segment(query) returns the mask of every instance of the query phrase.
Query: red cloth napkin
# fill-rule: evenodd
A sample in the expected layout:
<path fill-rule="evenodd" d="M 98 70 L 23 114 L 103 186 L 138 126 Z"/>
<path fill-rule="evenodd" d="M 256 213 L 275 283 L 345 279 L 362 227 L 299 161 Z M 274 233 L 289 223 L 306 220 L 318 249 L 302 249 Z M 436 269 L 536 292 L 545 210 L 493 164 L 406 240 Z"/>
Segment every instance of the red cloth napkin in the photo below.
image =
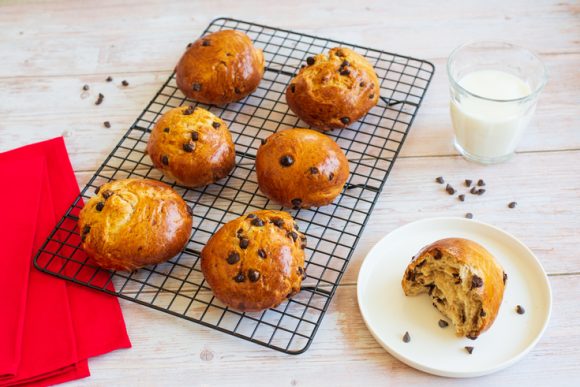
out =
<path fill-rule="evenodd" d="M 117 298 L 45 275 L 31 267 L 31 259 L 78 194 L 78 187 L 62 138 L 58 138 L 0 154 L 0 181 L 5 188 L 0 189 L 0 204 L 5 203 L 0 220 L 0 292 L 6 301 L 0 304 L 0 319 L 0 342 L 8 344 L 0 346 L 0 386 L 28 383 L 35 385 L 48 385 L 89 376 L 87 358 L 131 346 Z M 105 282 L 110 276 L 103 270 L 94 277 Z M 77 242 L 69 237 L 67 242 L 73 245 Z M 64 256 L 70 251 L 61 250 Z"/>

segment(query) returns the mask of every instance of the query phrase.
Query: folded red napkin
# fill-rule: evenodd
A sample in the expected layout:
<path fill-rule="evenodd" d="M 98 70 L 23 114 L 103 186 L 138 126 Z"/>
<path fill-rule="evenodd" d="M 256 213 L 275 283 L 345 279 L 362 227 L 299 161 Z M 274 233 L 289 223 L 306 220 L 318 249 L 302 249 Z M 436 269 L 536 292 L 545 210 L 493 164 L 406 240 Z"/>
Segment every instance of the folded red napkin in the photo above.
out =
<path fill-rule="evenodd" d="M 7 303 L 0 303 L 0 317 L 0 342 L 8 344 L 0 346 L 0 386 L 27 383 L 38 385 L 53 384 L 88 376 L 87 358 L 130 346 L 122 314 L 116 298 L 41 273 L 31 266 L 31 259 L 78 194 L 78 187 L 62 138 L 58 138 L 0 154 L 0 182 L 12 189 L 0 189 L 0 203 L 5 203 L 0 220 L 0 291 Z M 103 271 L 96 276 L 108 279 L 108 275 Z"/>

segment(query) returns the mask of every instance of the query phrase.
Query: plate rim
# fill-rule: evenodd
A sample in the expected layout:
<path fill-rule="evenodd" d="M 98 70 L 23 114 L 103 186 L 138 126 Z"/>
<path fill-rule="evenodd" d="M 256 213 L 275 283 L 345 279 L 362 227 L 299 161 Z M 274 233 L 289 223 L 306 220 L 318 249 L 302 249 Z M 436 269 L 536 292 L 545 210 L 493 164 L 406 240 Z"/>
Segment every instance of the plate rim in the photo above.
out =
<path fill-rule="evenodd" d="M 467 378 L 483 376 L 502 370 L 514 364 L 520 360 L 534 348 L 544 334 L 550 322 L 553 304 L 552 291 L 548 276 L 539 259 L 527 245 L 510 233 L 491 224 L 477 220 L 460 218 L 461 217 L 431 217 L 413 221 L 394 228 L 379 239 L 371 248 L 364 257 L 357 276 L 357 301 L 358 307 L 364 322 L 368 330 L 376 341 L 391 355 L 409 366 L 416 369 L 433 375 L 454 378 Z M 368 270 L 367 266 L 370 265 L 367 259 L 378 247 L 382 242 L 396 232 L 409 228 L 418 224 L 430 222 L 455 222 L 469 224 L 475 224 L 481 227 L 487 228 L 500 233 L 506 236 L 526 251 L 533 259 L 534 263 L 542 275 L 543 284 L 547 291 L 547 311 L 539 333 L 520 353 L 497 365 L 478 371 L 461 372 L 457 371 L 445 371 L 422 364 L 398 352 L 392 348 L 377 335 L 368 321 L 362 306 L 361 301 L 362 286 L 361 277 Z"/>

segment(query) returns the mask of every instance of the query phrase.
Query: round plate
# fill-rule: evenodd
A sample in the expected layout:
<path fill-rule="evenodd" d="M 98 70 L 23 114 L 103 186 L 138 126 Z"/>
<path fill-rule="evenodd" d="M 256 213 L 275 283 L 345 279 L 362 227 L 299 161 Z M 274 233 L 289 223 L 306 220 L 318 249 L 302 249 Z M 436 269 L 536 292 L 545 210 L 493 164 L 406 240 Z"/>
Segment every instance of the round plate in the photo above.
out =
<path fill-rule="evenodd" d="M 358 302 L 365 323 L 376 340 L 395 357 L 414 368 L 437 375 L 449 377 L 473 377 L 488 374 L 509 366 L 524 356 L 537 342 L 547 326 L 551 311 L 551 289 L 546 275 L 539 261 L 527 247 L 512 235 L 485 223 L 461 218 L 433 218 L 410 223 L 393 231 L 378 242 L 366 256 L 359 273 L 357 289 Z M 432 305 L 431 297 L 425 294 L 406 298 L 402 289 L 401 282 L 405 270 L 411 259 L 422 247 L 440 239 L 458 237 L 470 239 L 481 244 L 495 256 L 508 275 L 503 301 L 494 324 L 475 341 L 456 336 L 452 324 L 445 328 L 439 328 L 438 321 L 443 317 Z M 526 312 L 522 315 L 516 313 L 516 305 L 522 305 Z M 407 330 L 412 340 L 405 344 L 402 339 Z M 474 350 L 470 356 L 464 346 L 473 346 Z"/>

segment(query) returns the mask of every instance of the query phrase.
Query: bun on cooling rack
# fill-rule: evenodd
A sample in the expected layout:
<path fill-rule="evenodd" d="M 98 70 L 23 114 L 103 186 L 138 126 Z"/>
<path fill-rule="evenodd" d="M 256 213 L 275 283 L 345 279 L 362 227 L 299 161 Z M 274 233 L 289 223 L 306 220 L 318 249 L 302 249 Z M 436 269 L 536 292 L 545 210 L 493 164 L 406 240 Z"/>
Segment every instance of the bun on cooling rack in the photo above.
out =
<path fill-rule="evenodd" d="M 340 147 L 331 138 L 314 130 L 297 128 L 280 131 L 268 137 L 258 150 L 256 160 L 256 170 L 258 183 L 262 192 L 271 199 L 287 207 L 298 208 L 303 208 L 323 206 L 331 203 L 342 190 L 349 175 L 349 163 Z"/>
<path fill-rule="evenodd" d="M 484 331 L 490 328 L 498 313 L 503 297 L 507 276 L 491 254 L 482 246 L 470 240 L 458 238 L 450 238 L 437 241 L 423 248 L 414 258 L 407 268 L 402 281 L 403 290 L 408 297 L 424 293 L 428 293 L 433 298 L 433 304 L 439 311 L 453 322 L 457 335 L 475 339 Z"/>
<path fill-rule="evenodd" d="M 83 250 L 100 266 L 106 269 L 131 271 L 149 265 L 163 262 L 178 254 L 188 242 L 191 233 L 192 221 L 191 211 L 180 195 L 169 186 L 159 181 L 140 179 L 124 179 L 106 183 L 97 189 L 97 195 L 88 200 L 80 213 L 78 223 L 81 236 Z"/>
<path fill-rule="evenodd" d="M 311 126 L 324 130 L 346 127 L 358 120 L 368 112 L 378 102 L 380 89 L 378 79 L 372 66 L 364 57 L 347 48 L 339 47 L 330 50 L 328 54 L 321 54 L 308 58 L 307 63 L 291 81 L 286 91 L 286 99 L 289 107 L 298 117 Z"/>
<path fill-rule="evenodd" d="M 286 299 L 299 292 L 305 272 L 304 266 L 306 239 L 299 231 L 291 216 L 283 211 L 260 210 L 240 217 L 225 224 L 211 237 L 201 252 L 201 267 L 206 280 L 217 298 L 230 307 L 240 311 L 258 311 L 277 306 Z"/>
<path fill-rule="evenodd" d="M 235 165 L 235 150 L 231 135 L 224 121 L 210 112 L 200 107 L 182 106 L 168 111 L 157 121 L 150 135 L 147 146 L 147 151 L 155 167 L 181 184 L 190 187 L 197 187 L 207 185 L 227 176 Z"/>
<path fill-rule="evenodd" d="M 211 33 L 199 39 L 190 45 L 179 61 L 175 69 L 177 86 L 187 97 L 200 102 L 210 104 L 224 104 L 239 100 L 250 94 L 257 88 L 264 73 L 264 57 L 262 51 L 254 47 L 250 38 L 242 32 L 231 30 L 224 30 Z"/>

